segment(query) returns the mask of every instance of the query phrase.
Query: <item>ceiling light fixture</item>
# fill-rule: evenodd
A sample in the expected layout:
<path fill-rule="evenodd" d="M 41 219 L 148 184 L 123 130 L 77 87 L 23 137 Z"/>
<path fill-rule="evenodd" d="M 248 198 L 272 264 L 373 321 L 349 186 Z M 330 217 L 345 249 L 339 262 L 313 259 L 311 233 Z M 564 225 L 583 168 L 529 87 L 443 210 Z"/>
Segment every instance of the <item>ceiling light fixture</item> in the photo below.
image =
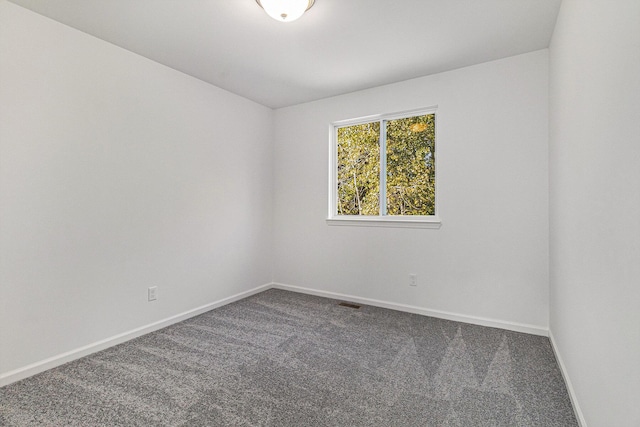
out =
<path fill-rule="evenodd" d="M 269 16 L 278 21 L 283 22 L 291 22 L 299 18 L 314 5 L 315 0 L 255 0 L 265 11 Z"/>

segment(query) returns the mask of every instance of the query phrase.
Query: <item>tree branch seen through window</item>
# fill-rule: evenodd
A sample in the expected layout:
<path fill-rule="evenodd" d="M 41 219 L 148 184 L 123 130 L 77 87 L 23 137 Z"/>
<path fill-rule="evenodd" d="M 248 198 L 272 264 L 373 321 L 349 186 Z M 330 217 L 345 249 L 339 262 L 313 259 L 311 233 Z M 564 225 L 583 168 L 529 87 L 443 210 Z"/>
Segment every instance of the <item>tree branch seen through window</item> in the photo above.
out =
<path fill-rule="evenodd" d="M 339 127 L 336 128 L 337 167 L 336 181 L 337 215 L 384 216 L 435 216 L 435 112 L 403 118 L 376 121 Z"/>

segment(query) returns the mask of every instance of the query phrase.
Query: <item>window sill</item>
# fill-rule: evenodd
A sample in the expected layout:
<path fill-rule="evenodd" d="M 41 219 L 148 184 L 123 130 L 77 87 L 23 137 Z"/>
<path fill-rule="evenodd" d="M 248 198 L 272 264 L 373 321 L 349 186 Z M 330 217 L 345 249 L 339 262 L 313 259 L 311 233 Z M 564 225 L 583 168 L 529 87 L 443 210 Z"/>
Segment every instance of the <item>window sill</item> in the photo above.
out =
<path fill-rule="evenodd" d="M 363 216 L 341 216 L 326 219 L 327 224 L 333 226 L 359 226 L 378 227 L 401 228 L 422 228 L 437 229 L 441 227 L 441 220 L 437 217 L 416 217 L 412 218 L 404 217 L 395 217 L 391 216 L 387 217 Z"/>

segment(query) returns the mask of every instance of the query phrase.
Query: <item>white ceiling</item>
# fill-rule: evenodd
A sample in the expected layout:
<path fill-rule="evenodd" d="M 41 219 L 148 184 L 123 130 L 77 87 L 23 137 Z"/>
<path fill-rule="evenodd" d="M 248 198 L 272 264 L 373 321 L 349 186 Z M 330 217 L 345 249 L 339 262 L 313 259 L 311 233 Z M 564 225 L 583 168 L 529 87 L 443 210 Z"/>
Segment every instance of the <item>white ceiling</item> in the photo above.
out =
<path fill-rule="evenodd" d="M 10 0 L 17 4 L 165 65 L 272 108 L 287 106 L 520 54 L 548 47 L 561 0 L 319 0 L 300 20 L 290 23 L 281 23 L 272 19 L 252 0 Z"/>

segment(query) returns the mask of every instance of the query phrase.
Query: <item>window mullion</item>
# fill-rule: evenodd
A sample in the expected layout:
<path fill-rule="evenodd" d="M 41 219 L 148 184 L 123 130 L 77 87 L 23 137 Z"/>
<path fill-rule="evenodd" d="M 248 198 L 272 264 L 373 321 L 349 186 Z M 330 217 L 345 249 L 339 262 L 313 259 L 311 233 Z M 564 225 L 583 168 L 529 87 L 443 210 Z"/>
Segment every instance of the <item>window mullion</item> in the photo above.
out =
<path fill-rule="evenodd" d="M 379 136 L 380 144 L 380 172 L 379 187 L 380 185 L 379 194 L 379 211 L 381 216 L 387 216 L 386 189 L 386 171 L 387 167 L 386 144 L 386 120 L 381 120 L 380 125 L 380 138 Z"/>

